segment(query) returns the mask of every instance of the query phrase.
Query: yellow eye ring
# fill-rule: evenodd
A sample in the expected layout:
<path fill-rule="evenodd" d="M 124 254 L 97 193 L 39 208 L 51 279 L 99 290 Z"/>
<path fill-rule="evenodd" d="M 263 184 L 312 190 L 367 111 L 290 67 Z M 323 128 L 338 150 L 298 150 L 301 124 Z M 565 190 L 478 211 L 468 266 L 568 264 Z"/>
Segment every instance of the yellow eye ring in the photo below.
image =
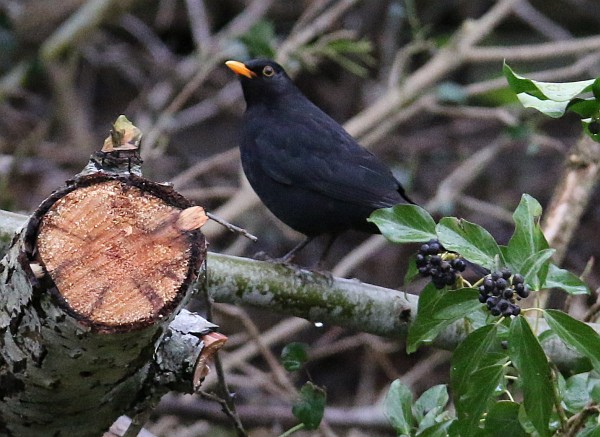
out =
<path fill-rule="evenodd" d="M 264 67 L 262 71 L 263 76 L 268 77 L 274 76 L 275 72 L 272 66 L 268 65 Z"/>

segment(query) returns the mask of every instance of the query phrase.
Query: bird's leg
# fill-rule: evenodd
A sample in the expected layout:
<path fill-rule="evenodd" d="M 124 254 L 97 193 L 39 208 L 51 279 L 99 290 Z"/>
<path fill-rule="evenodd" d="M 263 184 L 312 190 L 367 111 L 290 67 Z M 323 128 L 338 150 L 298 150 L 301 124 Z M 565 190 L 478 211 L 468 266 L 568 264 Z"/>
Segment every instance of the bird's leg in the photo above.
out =
<path fill-rule="evenodd" d="M 289 251 L 289 252 L 282 257 L 275 260 L 274 261 L 286 264 L 291 262 L 295 256 L 297 252 L 304 248 L 304 247 L 314 239 L 314 237 L 306 237 L 306 238 Z"/>

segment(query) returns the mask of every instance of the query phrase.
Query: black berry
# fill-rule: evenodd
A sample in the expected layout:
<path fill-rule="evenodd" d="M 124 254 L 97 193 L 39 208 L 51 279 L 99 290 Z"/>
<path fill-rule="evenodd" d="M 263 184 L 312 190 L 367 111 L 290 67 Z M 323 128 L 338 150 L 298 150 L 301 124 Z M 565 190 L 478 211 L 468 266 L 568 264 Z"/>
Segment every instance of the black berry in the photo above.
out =
<path fill-rule="evenodd" d="M 491 314 L 495 316 L 501 315 L 505 317 L 516 316 L 520 314 L 521 310 L 515 301 L 528 297 L 530 293 L 529 287 L 524 282 L 523 276 L 517 273 L 513 275 L 509 269 L 504 268 L 503 270 L 493 272 L 483 280 L 479 288 L 479 302 L 485 303 Z"/>
<path fill-rule="evenodd" d="M 463 272 L 466 268 L 467 265 L 463 258 L 454 258 L 456 259 L 452 260 L 451 264 L 454 269 L 459 272 Z"/>
<path fill-rule="evenodd" d="M 429 242 L 422 244 L 415 258 L 415 261 L 419 274 L 424 277 L 431 277 L 432 282 L 436 288 L 440 289 L 455 284 L 457 277 L 457 272 L 461 272 L 465 270 L 466 266 L 465 260 L 454 254 L 449 254 L 440 242 L 436 240 L 430 240 Z"/>

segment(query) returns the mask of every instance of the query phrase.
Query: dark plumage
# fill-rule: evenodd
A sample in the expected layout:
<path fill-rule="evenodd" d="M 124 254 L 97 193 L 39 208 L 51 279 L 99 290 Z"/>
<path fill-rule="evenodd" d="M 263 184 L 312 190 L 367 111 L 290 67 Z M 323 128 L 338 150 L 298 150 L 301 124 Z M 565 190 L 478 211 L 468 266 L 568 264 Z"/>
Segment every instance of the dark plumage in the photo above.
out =
<path fill-rule="evenodd" d="M 243 169 L 251 185 L 263 203 L 284 223 L 311 238 L 323 234 L 337 234 L 348 229 L 356 229 L 377 234 L 377 228 L 365 220 L 376 209 L 410 201 L 405 194 L 402 186 L 393 176 L 389 168 L 370 152 L 363 148 L 335 121 L 305 97 L 293 83 L 282 67 L 273 61 L 259 59 L 246 62 L 228 61 L 226 65 L 239 75 L 247 107 L 243 122 L 240 147 Z"/>

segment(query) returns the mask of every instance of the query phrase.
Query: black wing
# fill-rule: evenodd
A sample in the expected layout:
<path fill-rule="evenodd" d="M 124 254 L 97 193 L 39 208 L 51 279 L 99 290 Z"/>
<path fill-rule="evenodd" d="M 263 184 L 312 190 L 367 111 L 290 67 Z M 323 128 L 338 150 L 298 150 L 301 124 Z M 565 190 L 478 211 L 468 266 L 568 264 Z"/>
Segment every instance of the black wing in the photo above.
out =
<path fill-rule="evenodd" d="M 374 155 L 357 144 L 355 140 L 337 123 L 321 111 L 303 111 L 301 107 L 295 111 L 288 109 L 288 118 L 276 117 L 272 120 L 263 120 L 268 128 L 255 133 L 253 140 L 253 150 L 265 173 L 278 182 L 314 191 L 341 201 L 378 208 L 385 207 L 401 202 L 402 188 L 389 169 Z"/>

